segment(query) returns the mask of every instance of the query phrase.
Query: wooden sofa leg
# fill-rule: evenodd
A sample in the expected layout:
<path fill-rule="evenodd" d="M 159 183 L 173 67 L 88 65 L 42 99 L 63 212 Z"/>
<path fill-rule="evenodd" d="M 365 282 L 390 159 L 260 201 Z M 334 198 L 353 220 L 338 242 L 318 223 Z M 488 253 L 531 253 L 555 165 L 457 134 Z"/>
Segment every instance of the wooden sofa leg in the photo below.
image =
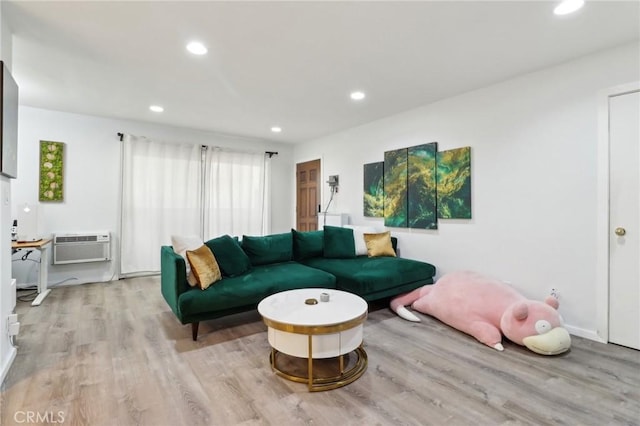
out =
<path fill-rule="evenodd" d="M 198 330 L 199 326 L 199 322 L 193 322 L 195 323 L 191 323 L 192 329 L 192 335 L 193 341 L 197 341 Z"/>

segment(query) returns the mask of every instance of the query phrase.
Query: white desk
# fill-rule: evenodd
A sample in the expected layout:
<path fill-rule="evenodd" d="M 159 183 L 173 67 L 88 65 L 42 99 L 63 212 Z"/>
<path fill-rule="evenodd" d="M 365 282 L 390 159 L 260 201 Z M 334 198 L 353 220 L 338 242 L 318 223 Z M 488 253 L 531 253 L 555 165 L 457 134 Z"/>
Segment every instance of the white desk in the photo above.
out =
<path fill-rule="evenodd" d="M 40 252 L 40 262 L 38 282 L 38 295 L 32 303 L 32 306 L 39 306 L 47 296 L 51 290 L 47 288 L 48 282 L 48 249 L 52 239 L 41 239 L 41 240 L 30 242 L 12 242 L 12 249 L 27 249 L 31 248 L 36 249 Z"/>

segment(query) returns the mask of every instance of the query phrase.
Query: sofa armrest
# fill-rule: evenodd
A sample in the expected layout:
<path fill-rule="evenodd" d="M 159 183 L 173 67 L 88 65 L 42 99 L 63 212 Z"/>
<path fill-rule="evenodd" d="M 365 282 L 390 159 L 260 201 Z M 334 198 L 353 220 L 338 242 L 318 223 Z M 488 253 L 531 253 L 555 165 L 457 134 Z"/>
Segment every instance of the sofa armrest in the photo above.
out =
<path fill-rule="evenodd" d="M 169 305 L 176 316 L 182 321 L 181 314 L 179 310 L 178 301 L 179 296 L 190 288 L 186 279 L 186 269 L 185 260 L 180 255 L 176 254 L 171 246 L 161 246 L 161 291 L 164 298 Z"/>
<path fill-rule="evenodd" d="M 398 252 L 397 245 L 398 241 L 396 237 L 391 237 L 392 246 L 395 253 L 397 254 Z"/>

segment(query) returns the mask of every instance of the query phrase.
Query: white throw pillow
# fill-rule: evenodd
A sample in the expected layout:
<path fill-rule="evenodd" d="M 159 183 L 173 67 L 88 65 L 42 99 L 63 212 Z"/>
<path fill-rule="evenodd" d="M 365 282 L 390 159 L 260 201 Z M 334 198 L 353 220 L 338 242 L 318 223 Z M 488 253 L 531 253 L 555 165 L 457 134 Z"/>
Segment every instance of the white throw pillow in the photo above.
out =
<path fill-rule="evenodd" d="M 356 256 L 367 255 L 368 253 L 364 236 L 365 233 L 377 233 L 382 232 L 381 228 L 377 227 L 369 226 L 345 225 L 343 226 L 353 230 L 354 239 L 356 254 Z"/>
<path fill-rule="evenodd" d="M 192 287 L 197 285 L 198 283 L 196 278 L 191 270 L 190 264 L 186 256 L 186 252 L 189 250 L 191 251 L 200 248 L 204 243 L 199 237 L 195 236 L 178 236 L 172 235 L 171 238 L 173 248 L 175 253 L 176 253 L 185 259 L 186 270 L 187 274 L 187 281 Z"/>

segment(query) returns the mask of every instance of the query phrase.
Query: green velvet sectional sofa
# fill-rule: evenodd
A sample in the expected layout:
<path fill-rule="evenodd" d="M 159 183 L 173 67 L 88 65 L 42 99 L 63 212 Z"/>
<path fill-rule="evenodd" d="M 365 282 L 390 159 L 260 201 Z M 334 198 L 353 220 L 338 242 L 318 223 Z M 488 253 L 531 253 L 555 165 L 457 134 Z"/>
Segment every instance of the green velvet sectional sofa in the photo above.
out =
<path fill-rule="evenodd" d="M 227 235 L 204 242 L 213 252 L 222 273 L 222 279 L 204 290 L 189 285 L 186 278 L 186 263 L 183 257 L 175 253 L 171 246 L 161 246 L 161 290 L 164 298 L 182 324 L 191 324 L 193 341 L 197 340 L 199 322 L 255 309 L 260 301 L 273 293 L 298 288 L 326 288 L 343 290 L 357 294 L 368 301 L 390 297 L 434 282 L 435 267 L 428 263 L 396 257 L 372 257 L 356 254 L 353 229 L 326 226 L 322 231 L 299 232 L 294 230 L 290 232 L 257 237 L 244 235 L 241 242 Z M 397 250 L 397 239 L 392 237 L 393 250 Z"/>

